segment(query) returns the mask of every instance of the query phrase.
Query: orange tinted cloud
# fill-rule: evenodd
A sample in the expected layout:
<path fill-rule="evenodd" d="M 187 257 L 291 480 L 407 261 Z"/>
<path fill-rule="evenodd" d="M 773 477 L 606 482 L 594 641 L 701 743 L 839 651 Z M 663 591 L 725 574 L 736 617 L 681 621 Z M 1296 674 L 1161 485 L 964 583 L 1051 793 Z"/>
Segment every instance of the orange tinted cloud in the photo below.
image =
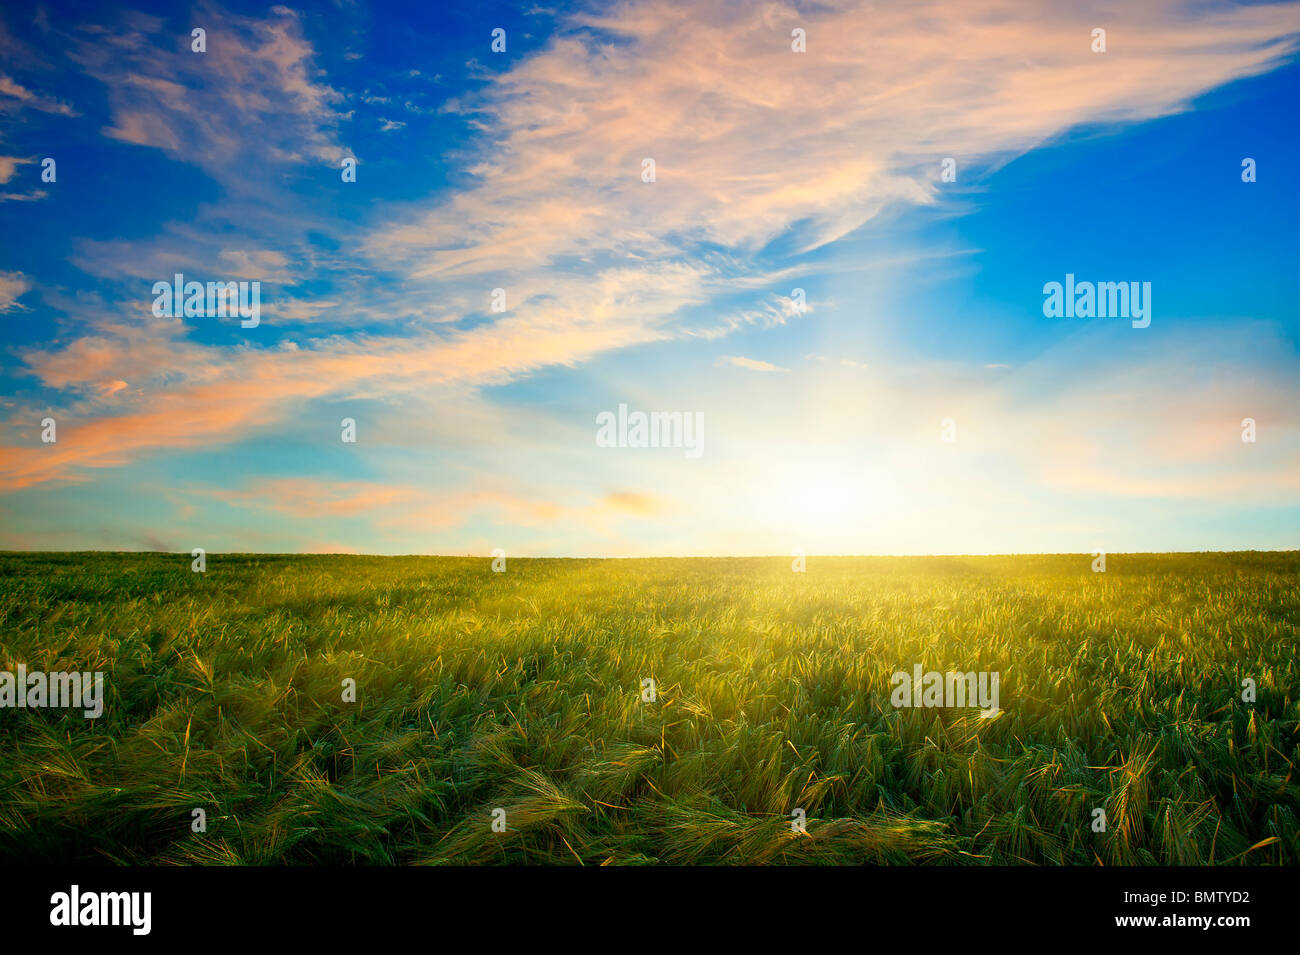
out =
<path fill-rule="evenodd" d="M 514 275 L 512 311 L 467 331 L 316 339 L 292 348 L 216 347 L 189 342 L 182 326 L 102 329 L 59 348 L 29 351 L 23 360 L 42 385 L 65 392 L 57 445 L 39 445 L 31 433 L 0 446 L 0 491 L 84 477 L 87 469 L 118 467 L 150 451 L 220 445 L 281 421 L 308 402 L 326 397 L 393 396 L 449 384 L 467 389 L 510 381 L 546 366 L 574 366 L 606 351 L 680 335 L 670 317 L 723 291 L 754 287 L 761 275 L 689 254 L 700 241 L 722 246 L 738 259 L 777 236 L 798 229 L 803 247 L 829 241 L 863 224 L 892 202 L 930 203 L 941 156 L 996 158 L 1031 148 L 1080 122 L 1139 120 L 1176 111 L 1202 91 L 1266 69 L 1294 46 L 1300 11 L 1295 4 L 1250 5 L 1201 14 L 1174 2 L 1101 5 L 1082 11 L 1055 3 L 945 2 L 892 5 L 823 4 L 799 14 L 789 7 L 629 2 L 575 21 L 619 36 L 617 56 L 600 40 L 569 32 L 491 81 L 470 108 L 483 111 L 491 134 L 469 186 L 449 197 L 406 206 L 360 242 L 372 262 L 410 277 L 472 279 L 494 270 Z M 166 24 L 142 18 L 111 47 L 79 46 L 79 61 L 108 86 L 115 135 L 221 171 L 253 143 L 289 161 L 335 154 L 334 92 L 313 73 L 313 53 L 293 15 L 279 8 L 268 22 L 212 15 L 232 29 L 200 64 L 180 49 L 154 60 Z M 252 245 L 226 255 L 232 269 L 283 269 L 286 258 Z M 1101 57 L 1089 51 L 1090 31 L 1100 21 L 1109 29 L 1111 50 Z M 790 29 L 808 29 L 808 53 L 790 52 Z M 656 158 L 658 181 L 641 182 L 641 159 Z M 188 83 L 199 68 L 214 71 L 220 82 Z M 275 117 L 252 125 L 229 116 Z"/>
<path fill-rule="evenodd" d="M 623 492 L 613 492 L 605 496 L 602 501 L 603 505 L 614 510 L 640 516 L 651 516 L 664 512 L 667 503 L 661 498 L 655 495 L 625 491 Z"/>

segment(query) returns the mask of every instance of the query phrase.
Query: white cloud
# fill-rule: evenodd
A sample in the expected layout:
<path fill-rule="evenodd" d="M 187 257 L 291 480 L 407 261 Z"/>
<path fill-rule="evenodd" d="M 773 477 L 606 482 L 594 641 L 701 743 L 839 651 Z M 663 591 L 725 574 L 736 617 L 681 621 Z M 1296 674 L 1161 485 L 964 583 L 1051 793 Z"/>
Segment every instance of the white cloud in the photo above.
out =
<path fill-rule="evenodd" d="M 740 356 L 721 356 L 716 364 L 729 364 L 736 367 L 762 372 L 787 372 L 787 369 L 768 362 Z"/>

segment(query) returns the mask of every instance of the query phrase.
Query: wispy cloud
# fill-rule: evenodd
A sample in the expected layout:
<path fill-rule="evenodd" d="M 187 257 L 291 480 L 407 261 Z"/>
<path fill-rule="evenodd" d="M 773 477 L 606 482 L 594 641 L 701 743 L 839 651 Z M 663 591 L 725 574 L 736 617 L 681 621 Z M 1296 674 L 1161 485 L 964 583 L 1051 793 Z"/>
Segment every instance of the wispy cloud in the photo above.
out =
<path fill-rule="evenodd" d="M 0 313 L 6 312 L 22 307 L 18 302 L 19 298 L 32 288 L 31 283 L 23 273 L 15 271 L 11 272 L 0 272 Z"/>
<path fill-rule="evenodd" d="M 417 274 L 464 274 L 534 267 L 567 256 L 615 252 L 643 257 L 672 257 L 693 240 L 752 251 L 797 226 L 805 248 L 828 242 L 862 225 L 888 204 L 933 202 L 941 157 L 973 159 L 1023 151 L 1079 123 L 1141 120 L 1177 111 L 1199 92 L 1266 68 L 1294 46 L 1300 15 L 1296 6 L 1251 6 L 1200 16 L 1179 3 L 1115 4 L 1082 12 L 1046 2 L 1015 6 L 977 0 L 887 7 L 829 3 L 804 13 L 774 3 L 755 16 L 749 8 L 678 3 L 622 3 L 601 14 L 573 16 L 566 33 L 460 107 L 481 116 L 493 135 L 474 173 L 478 184 L 371 236 L 367 245 L 376 256 L 402 256 Z M 1099 18 L 1110 24 L 1117 52 L 1103 59 L 1090 53 L 1090 30 Z M 808 53 L 791 53 L 790 30 L 797 25 L 808 30 Z M 655 159 L 657 182 L 642 182 L 642 159 Z"/>
<path fill-rule="evenodd" d="M 753 359 L 741 356 L 721 356 L 715 364 L 722 365 L 729 365 L 750 370 L 762 372 L 787 372 L 787 369 L 765 361 Z"/>
<path fill-rule="evenodd" d="M 1265 68 L 1291 45 L 1300 7 L 1248 6 L 1209 16 L 1186 16 L 1172 3 L 1108 11 L 1118 51 L 1104 61 L 1089 52 L 1087 39 L 1095 17 L 1037 3 L 1007 12 L 993 3 L 873 9 L 826 6 L 804 15 L 773 5 L 757 17 L 739 8 L 633 3 L 570 19 L 566 33 L 501 76 L 465 108 L 477 111 L 492 134 L 467 189 L 395 213 L 360 243 L 374 268 L 412 283 L 504 274 L 515 305 L 503 316 L 469 330 L 419 341 L 378 337 L 313 342 L 294 349 L 178 347 L 161 361 L 136 406 L 83 425 L 85 439 L 16 471 L 26 483 L 68 475 L 68 467 L 118 465 L 144 449 L 232 440 L 302 401 L 369 387 L 400 392 L 418 382 L 500 383 L 549 365 L 572 365 L 609 350 L 681 334 L 666 322 L 684 309 L 752 285 L 763 273 L 744 257 L 783 233 L 801 233 L 804 246 L 825 242 L 861 225 L 891 202 L 930 203 L 940 155 L 983 156 L 1024 149 L 1082 121 L 1141 119 L 1175 110 L 1203 89 Z M 97 28 L 82 38 L 75 55 L 108 89 L 115 122 L 109 135 L 157 148 L 229 180 L 252 151 L 286 160 L 334 158 L 337 94 L 311 71 L 313 54 L 294 15 L 280 7 L 264 22 L 208 8 L 195 15 L 213 37 L 207 54 L 193 54 L 155 20 L 137 16 L 127 28 Z M 46 385 L 69 388 L 138 379 L 124 349 L 134 334 L 105 332 L 59 349 L 29 352 L 26 364 Z M 250 275 L 286 268 L 283 253 L 220 251 L 223 265 Z M 809 53 L 791 54 L 788 34 L 796 24 L 809 30 Z M 123 247 L 111 269 L 131 273 L 132 247 Z M 642 182 L 641 159 L 656 159 L 657 182 Z M 782 298 L 767 317 L 784 321 L 791 305 Z M 29 453 L 10 447 L 3 452 L 14 463 Z M 723 261 L 701 245 L 733 250 Z M 764 313 L 740 309 L 745 322 Z M 291 315 L 311 310 L 298 300 Z"/>
<path fill-rule="evenodd" d="M 240 191 L 251 170 L 269 163 L 336 162 L 344 154 L 337 138 L 341 94 L 317 79 L 312 46 L 304 38 L 298 16 L 291 9 L 277 5 L 268 19 L 237 16 L 211 4 L 197 7 L 191 19 L 208 32 L 207 52 L 192 52 L 189 35 L 178 36 L 160 19 L 135 14 L 116 24 L 84 26 L 75 36 L 72 56 L 88 74 L 105 84 L 113 120 L 103 134 L 123 142 L 159 149 L 175 159 L 198 165 L 233 191 Z"/>
<path fill-rule="evenodd" d="M 10 76 L 0 74 L 0 112 L 13 112 L 23 109 L 32 109 L 42 112 L 71 117 L 76 116 L 77 112 L 70 105 L 52 97 L 31 90 L 14 81 Z"/>
<path fill-rule="evenodd" d="M 628 2 L 562 15 L 553 39 L 440 106 L 372 77 L 354 100 L 338 78 L 324 75 L 303 18 L 280 6 L 261 19 L 201 5 L 189 19 L 208 30 L 208 53 L 197 54 L 169 20 L 128 12 L 54 32 L 107 100 L 103 148 L 143 147 L 203 171 L 224 195 L 150 232 L 75 240 L 67 261 L 102 283 L 95 295 L 61 293 L 37 275 L 42 297 L 59 315 L 60 334 L 14 348 L 13 374 L 61 420 L 58 444 L 39 444 L 30 405 L 8 407 L 0 455 L 0 491 L 79 481 L 162 452 L 213 448 L 287 428 L 332 402 L 372 400 L 428 409 L 433 396 L 466 399 L 548 369 L 570 369 L 631 346 L 685 345 L 769 327 L 789 332 L 808 311 L 790 297 L 821 251 L 890 211 L 939 203 L 939 160 L 994 166 L 1082 125 L 1131 123 L 1181 112 L 1202 92 L 1266 70 L 1295 50 L 1300 5 L 1257 4 L 1213 9 L 1170 1 L 1090 5 L 970 3 L 764 5 Z M 700 521 L 735 508 L 733 485 L 816 438 L 866 470 L 889 468 L 909 494 L 1001 494 L 994 468 L 1013 466 L 1031 491 L 1108 487 L 1117 496 L 1225 496 L 1253 481 L 1271 497 L 1292 491 L 1293 435 L 1245 467 L 1221 430 L 1222 409 L 1241 405 L 1271 425 L 1294 390 L 1272 378 L 1201 404 L 1183 397 L 1196 387 L 1163 361 L 1134 359 L 1106 381 L 1166 381 L 1167 390 L 1144 397 L 1145 424 L 1119 425 L 1105 436 L 1090 421 L 1097 379 L 1061 381 L 1055 365 L 1033 393 L 1016 390 L 1035 376 L 1034 362 L 943 364 L 862 350 L 843 358 L 826 343 L 804 343 L 790 359 L 747 338 L 727 349 L 779 357 L 774 362 L 727 353 L 716 364 L 758 373 L 709 376 L 751 386 L 708 407 L 711 445 L 697 502 L 686 482 L 643 483 L 611 468 L 580 493 L 523 492 L 517 482 L 425 492 L 399 478 L 259 479 L 210 496 L 225 505 L 286 516 L 372 517 L 387 533 L 461 525 L 473 513 L 529 527 L 570 520 L 604 534 L 612 523 L 696 507 Z M 413 186 L 340 222 L 330 204 L 279 192 L 285 174 L 338 163 L 347 129 L 396 145 L 417 138 L 429 116 L 462 118 L 476 135 L 454 151 L 464 160 L 424 196 Z M 148 315 L 148 284 L 175 271 L 267 282 L 262 334 L 247 336 Z M 0 110 L 72 117 L 73 107 L 0 76 Z M 22 308 L 32 275 L 0 273 L 0 311 Z M 961 459 L 930 440 L 939 419 L 959 417 Z M 840 446 L 871 425 L 878 460 L 860 461 Z M 786 402 L 766 416 L 737 414 L 737 393 Z M 1197 469 L 1186 481 L 1141 459 L 1148 448 Z M 839 383 L 853 414 L 826 414 L 828 380 Z M 28 157 L 0 156 L 0 183 L 25 173 Z M 1088 49 L 1092 27 L 1108 28 L 1111 52 L 1099 57 Z M 400 122 L 372 112 L 348 128 L 350 104 L 407 117 Z M 395 445 L 410 431 L 404 418 L 383 424 Z M 790 51 L 792 28 L 807 30 L 808 53 Z M 889 267 L 907 251 L 887 250 L 875 260 Z M 507 293 L 503 311 L 488 306 L 494 288 Z M 877 501 L 891 501 L 891 480 L 879 480 Z M 783 497 L 741 503 L 776 510 Z M 917 389 L 918 369 L 939 383 Z M 813 515 L 838 532 L 842 519 Z"/>

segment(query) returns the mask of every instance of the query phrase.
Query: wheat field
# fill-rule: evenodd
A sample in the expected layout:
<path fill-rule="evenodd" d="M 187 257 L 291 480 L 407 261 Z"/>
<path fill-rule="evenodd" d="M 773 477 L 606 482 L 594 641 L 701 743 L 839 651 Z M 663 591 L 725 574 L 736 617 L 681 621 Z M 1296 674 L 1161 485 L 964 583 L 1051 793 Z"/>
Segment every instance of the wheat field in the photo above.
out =
<path fill-rule="evenodd" d="M 77 710 L 0 709 L 0 858 L 12 863 L 317 864 L 1294 864 L 1300 861 L 1300 552 L 1227 554 L 1109 555 L 1104 574 L 1090 571 L 1091 556 L 808 558 L 806 573 L 793 573 L 790 558 L 597 560 L 513 559 L 497 574 L 488 558 L 210 555 L 205 573 L 192 572 L 188 554 L 0 554 L 0 669 L 103 671 L 104 715 L 88 720 Z M 999 673 L 1000 713 L 987 719 L 971 708 L 896 708 L 891 702 L 891 673 L 925 669 Z"/>

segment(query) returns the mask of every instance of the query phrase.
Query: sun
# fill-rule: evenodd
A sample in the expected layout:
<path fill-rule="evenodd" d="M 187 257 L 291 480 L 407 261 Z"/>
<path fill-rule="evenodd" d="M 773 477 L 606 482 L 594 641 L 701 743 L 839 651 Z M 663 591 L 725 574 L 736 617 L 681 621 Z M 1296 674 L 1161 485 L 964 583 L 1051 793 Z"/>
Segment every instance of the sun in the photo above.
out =
<path fill-rule="evenodd" d="M 760 502 L 759 511 L 766 522 L 810 535 L 826 535 L 837 536 L 851 527 L 880 513 L 884 504 L 880 482 L 869 470 L 827 465 L 802 467 L 785 470 L 758 492 Z"/>

